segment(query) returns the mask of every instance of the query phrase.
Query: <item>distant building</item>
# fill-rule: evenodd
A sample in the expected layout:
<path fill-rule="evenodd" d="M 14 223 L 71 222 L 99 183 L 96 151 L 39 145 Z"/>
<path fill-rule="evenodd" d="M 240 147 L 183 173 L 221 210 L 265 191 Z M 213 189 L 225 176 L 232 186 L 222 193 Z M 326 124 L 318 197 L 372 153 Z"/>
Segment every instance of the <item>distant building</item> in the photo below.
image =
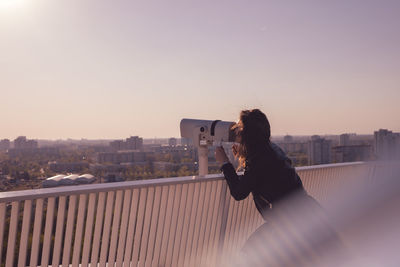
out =
<path fill-rule="evenodd" d="M 148 144 L 144 145 L 144 151 L 147 152 L 154 152 L 158 153 L 161 152 L 162 148 L 162 145 L 160 144 Z"/>
<path fill-rule="evenodd" d="M 169 138 L 168 143 L 169 146 L 176 146 L 177 144 L 177 139 L 175 138 Z"/>
<path fill-rule="evenodd" d="M 14 147 L 15 149 L 19 149 L 24 148 L 25 144 L 27 141 L 26 137 L 24 136 L 20 136 L 14 140 Z"/>
<path fill-rule="evenodd" d="M 193 141 L 191 139 L 187 138 L 181 138 L 181 145 L 184 146 L 191 146 L 193 145 Z"/>
<path fill-rule="evenodd" d="M 289 135 L 284 136 L 284 140 L 283 138 L 284 143 L 289 143 L 293 142 L 293 137 Z"/>
<path fill-rule="evenodd" d="M 174 146 L 176 147 L 166 146 L 161 146 L 157 151 L 153 151 L 156 153 L 160 153 L 162 154 L 167 153 L 173 156 L 173 158 L 177 159 L 177 160 L 181 158 L 193 158 L 197 156 L 197 151 L 194 147 Z M 214 156 L 214 151 L 212 150 L 216 148 L 214 147 L 209 147 L 209 153 L 213 158 Z"/>
<path fill-rule="evenodd" d="M 327 164 L 331 162 L 331 140 L 327 140 L 317 135 L 313 135 L 308 143 L 308 159 L 309 165 Z"/>
<path fill-rule="evenodd" d="M 0 151 L 5 151 L 9 149 L 10 147 L 10 140 L 8 139 L 2 139 L 4 140 L 0 140 Z"/>
<path fill-rule="evenodd" d="M 350 135 L 348 134 L 341 134 L 339 138 L 339 145 L 342 146 L 346 146 L 350 145 Z"/>
<path fill-rule="evenodd" d="M 74 174 L 70 175 L 58 175 L 48 178 L 42 182 L 42 187 L 55 187 L 65 185 L 70 185 L 87 184 L 92 183 L 96 181 L 96 179 L 93 175 L 89 174 L 77 175 L 78 174 Z"/>
<path fill-rule="evenodd" d="M 308 144 L 307 142 L 287 142 L 283 141 L 285 142 L 278 142 L 276 143 L 287 155 L 291 160 L 293 164 L 293 165 L 300 166 L 304 166 L 308 164 L 308 156 L 307 158 L 308 150 Z M 287 139 L 287 141 L 291 140 Z"/>
<path fill-rule="evenodd" d="M 131 136 L 131 137 L 126 139 L 126 146 L 127 150 L 143 150 L 143 138 L 141 138 L 137 136 Z"/>
<path fill-rule="evenodd" d="M 19 148 L 10 149 L 8 150 L 8 154 L 10 157 L 25 156 L 43 155 L 46 156 L 59 156 L 60 154 L 60 149 L 57 147 L 41 147 L 39 148 Z"/>
<path fill-rule="evenodd" d="M 107 152 L 99 153 L 98 156 L 98 163 L 107 163 L 118 164 L 125 163 L 140 162 L 144 162 L 146 159 L 146 155 L 144 152 L 136 151 L 120 151 L 116 152 Z"/>
<path fill-rule="evenodd" d="M 308 143 L 306 142 L 285 142 L 281 143 L 276 143 L 287 153 L 302 153 L 306 154 L 308 150 Z"/>
<path fill-rule="evenodd" d="M 393 133 L 393 132 L 386 129 L 380 129 L 379 131 L 375 131 L 374 134 L 374 141 L 375 155 L 376 155 L 378 159 L 384 160 L 393 159 L 400 159 L 400 133 Z"/>
<path fill-rule="evenodd" d="M 123 150 L 125 149 L 124 145 L 124 141 L 122 140 L 116 140 L 111 142 L 110 143 L 110 147 L 116 151 Z"/>
<path fill-rule="evenodd" d="M 368 161 L 373 159 L 372 146 L 370 145 L 347 145 L 345 146 L 336 146 L 332 148 L 332 162 L 337 163 L 349 162 L 362 161 Z"/>
<path fill-rule="evenodd" d="M 122 140 L 117 140 L 110 142 L 110 146 L 114 151 L 129 150 L 138 150 L 143 151 L 143 138 L 136 136 L 131 136 L 131 137 L 126 139 L 126 141 Z"/>
<path fill-rule="evenodd" d="M 29 140 L 24 136 L 20 136 L 14 140 L 14 148 L 17 149 L 31 149 L 38 148 L 38 142 L 34 140 Z"/>

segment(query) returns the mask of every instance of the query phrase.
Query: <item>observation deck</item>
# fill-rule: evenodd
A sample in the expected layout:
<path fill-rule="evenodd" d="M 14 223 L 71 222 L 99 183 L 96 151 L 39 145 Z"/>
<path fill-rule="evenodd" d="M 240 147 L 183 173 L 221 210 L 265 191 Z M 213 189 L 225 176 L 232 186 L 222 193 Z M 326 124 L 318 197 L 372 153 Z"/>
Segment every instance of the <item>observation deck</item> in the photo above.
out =
<path fill-rule="evenodd" d="M 251 195 L 243 201 L 236 201 L 231 197 L 223 175 L 209 175 L 203 178 L 197 177 L 179 177 L 104 184 L 84 185 L 0 193 L 0 266 L 150 266 L 220 266 L 222 259 L 228 259 L 239 251 L 248 237 L 263 221 L 253 203 Z M 307 191 L 323 205 L 329 191 L 356 177 L 365 177 L 366 181 L 380 168 L 378 163 L 355 162 L 355 163 L 334 164 L 302 167 L 296 169 Z"/>

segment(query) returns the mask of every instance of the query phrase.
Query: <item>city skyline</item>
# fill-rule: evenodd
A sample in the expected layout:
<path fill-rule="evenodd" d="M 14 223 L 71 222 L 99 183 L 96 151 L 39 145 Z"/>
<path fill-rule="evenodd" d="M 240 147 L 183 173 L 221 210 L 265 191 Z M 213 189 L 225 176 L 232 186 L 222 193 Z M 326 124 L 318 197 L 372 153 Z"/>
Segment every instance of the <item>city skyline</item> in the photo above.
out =
<path fill-rule="evenodd" d="M 250 3 L 243 1 L 190 3 L 145 1 L 137 3 L 129 1 L 84 1 L 8 0 L 0 5 L 0 34 L 4 37 L 0 43 L 1 102 L 0 109 L 0 139 L 8 138 L 12 140 L 21 135 L 34 139 L 118 139 L 133 135 L 149 138 L 179 137 L 179 121 L 184 118 L 236 121 L 241 109 L 260 108 L 270 119 L 273 136 L 354 133 L 372 135 L 377 129 L 387 129 L 400 133 L 400 124 L 396 115 L 400 113 L 400 72 L 400 16 L 400 1 L 336 1 L 329 3 L 310 1 L 295 2 L 255 1 Z"/>
<path fill-rule="evenodd" d="M 150 141 L 167 141 L 170 139 L 185 139 L 184 137 L 178 136 L 164 136 L 166 137 L 160 136 L 146 137 L 138 136 L 133 134 L 129 134 L 131 135 L 114 138 L 67 138 L 56 138 L 52 139 L 40 138 L 36 138 L 25 135 L 19 135 L 14 138 L 0 137 L 0 141 L 7 140 L 12 143 L 19 138 L 27 138 L 28 140 L 45 141 L 54 142 L 61 141 L 65 142 L 72 141 L 78 141 L 76 142 L 85 141 L 123 141 L 130 137 L 138 137 L 142 139 L 148 143 Z M 347 135 L 354 138 L 364 137 L 368 137 L 373 138 L 375 132 L 380 130 L 387 131 L 387 130 L 393 132 L 391 129 L 377 129 L 372 133 L 359 133 L 351 132 L 335 134 L 321 134 L 295 135 L 288 133 L 280 135 L 271 135 L 271 139 L 280 139 L 284 140 L 287 137 L 292 138 L 290 139 L 297 138 L 303 139 L 306 138 L 311 139 L 313 136 L 322 137 L 340 138 L 341 135 Z"/>
<path fill-rule="evenodd" d="M 129 134 L 125 136 L 120 136 L 107 138 L 103 137 L 94 138 L 80 137 L 79 136 L 75 137 L 63 137 L 45 138 L 35 137 L 24 134 L 17 135 L 12 137 L 0 136 L 0 140 L 9 139 L 12 143 L 16 139 L 20 137 L 26 137 L 33 140 L 54 141 L 61 141 L 74 140 L 78 141 L 83 140 L 95 141 L 108 140 L 121 140 L 125 139 L 130 136 L 138 136 L 134 132 Z M 382 130 L 388 130 L 394 132 L 398 132 L 391 129 L 386 127 L 387 128 L 382 128 L 376 129 L 370 133 L 345 132 L 331 133 L 321 133 L 299 134 L 284 133 L 282 134 L 271 134 L 271 138 L 282 138 L 286 136 L 299 137 L 311 137 L 315 135 L 318 136 L 336 136 L 338 137 L 343 134 L 347 134 L 361 136 L 373 136 L 375 131 Z M 140 136 L 145 140 L 160 139 L 179 138 L 183 138 L 179 134 L 175 136 Z"/>

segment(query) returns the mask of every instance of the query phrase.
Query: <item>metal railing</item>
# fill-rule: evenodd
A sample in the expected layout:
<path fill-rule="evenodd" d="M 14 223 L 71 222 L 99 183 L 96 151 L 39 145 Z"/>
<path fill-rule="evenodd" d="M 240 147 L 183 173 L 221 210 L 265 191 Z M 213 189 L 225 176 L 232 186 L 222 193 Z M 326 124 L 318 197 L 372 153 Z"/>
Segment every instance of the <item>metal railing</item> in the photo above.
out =
<path fill-rule="evenodd" d="M 253 203 L 251 195 L 244 201 L 235 201 L 231 196 L 222 175 L 210 175 L 205 178 L 191 177 L 168 178 L 107 184 L 98 184 L 0 193 L 0 266 L 70 266 L 115 266 L 217 266 L 220 259 L 229 257 L 238 251 L 251 233 L 263 222 Z M 296 168 L 308 192 L 323 204 L 328 191 L 355 176 L 370 177 L 376 168 L 376 164 L 358 163 L 324 165 Z"/>

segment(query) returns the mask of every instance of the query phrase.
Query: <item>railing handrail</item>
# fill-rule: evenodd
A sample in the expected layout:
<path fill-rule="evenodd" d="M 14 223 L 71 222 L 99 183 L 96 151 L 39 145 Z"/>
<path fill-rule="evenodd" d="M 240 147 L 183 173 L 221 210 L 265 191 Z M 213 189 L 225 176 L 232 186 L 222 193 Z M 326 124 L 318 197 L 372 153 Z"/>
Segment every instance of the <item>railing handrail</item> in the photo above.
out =
<path fill-rule="evenodd" d="M 131 181 L 83 185 L 61 186 L 63 187 L 47 188 L 35 189 L 16 191 L 0 192 L 0 203 L 5 202 L 28 200 L 69 195 L 87 194 L 108 191 L 124 190 L 128 189 L 139 188 L 150 186 L 157 186 L 193 183 L 207 180 L 211 181 L 223 179 L 225 177 L 221 174 L 211 174 L 203 177 L 197 176 L 171 177 L 172 178 L 163 178 Z M 349 163 L 327 164 L 301 167 L 297 167 L 295 171 L 312 170 L 310 169 L 330 168 L 365 164 L 365 162 L 351 162 Z"/>
<path fill-rule="evenodd" d="M 173 177 L 169 178 L 162 178 L 143 180 L 130 181 L 106 183 L 83 185 L 61 186 L 63 187 L 47 188 L 35 189 L 16 191 L 0 192 L 0 202 L 6 202 L 28 200 L 59 196 L 83 194 L 95 193 L 100 192 L 122 190 L 152 186 L 157 186 L 192 183 L 207 180 L 212 181 L 224 178 L 222 174 L 212 174 L 204 177 L 196 176 Z"/>
<path fill-rule="evenodd" d="M 296 171 L 308 170 L 313 169 L 332 168 L 342 167 L 349 166 L 354 166 L 366 164 L 369 162 L 359 161 L 358 161 L 356 162 L 337 163 L 324 164 L 307 166 L 297 167 L 296 166 Z"/>

